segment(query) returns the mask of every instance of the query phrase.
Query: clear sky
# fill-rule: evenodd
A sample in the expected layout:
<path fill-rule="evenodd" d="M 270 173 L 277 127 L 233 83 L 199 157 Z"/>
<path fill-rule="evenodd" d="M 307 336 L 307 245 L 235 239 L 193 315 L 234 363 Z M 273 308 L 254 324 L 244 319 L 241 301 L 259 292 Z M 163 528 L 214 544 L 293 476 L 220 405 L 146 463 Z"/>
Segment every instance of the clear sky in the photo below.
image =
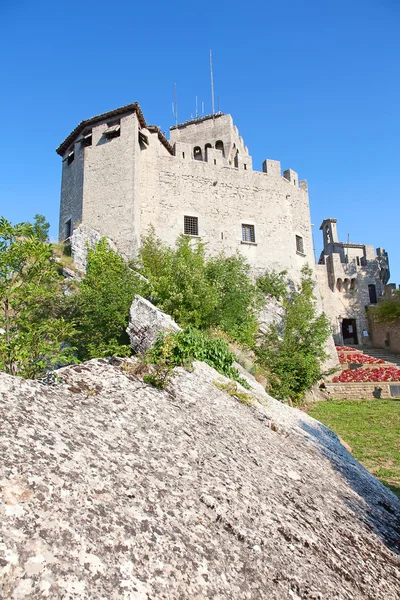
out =
<path fill-rule="evenodd" d="M 213 49 L 216 95 L 221 111 L 231 114 L 253 157 L 253 167 L 260 170 L 264 158 L 280 159 L 283 169 L 292 168 L 308 181 L 317 254 L 321 248 L 320 224 L 325 217 L 337 217 L 340 240 L 385 247 L 389 254 L 393 282 L 400 283 L 399 217 L 400 141 L 400 0 L 287 0 L 283 2 L 269 0 L 197 2 L 73 0 L 65 1 L 0 0 L 1 129 L 0 164 L 0 213 L 13 221 L 30 220 L 36 212 L 45 214 L 51 222 L 51 234 L 56 238 L 59 205 L 61 162 L 54 149 L 81 120 L 134 101 L 139 101 L 148 124 L 157 124 L 167 133 L 172 122 L 173 83 L 177 84 L 180 122 L 194 116 L 196 94 L 205 104 L 205 113 L 211 112 L 209 73 L 209 48 Z"/>

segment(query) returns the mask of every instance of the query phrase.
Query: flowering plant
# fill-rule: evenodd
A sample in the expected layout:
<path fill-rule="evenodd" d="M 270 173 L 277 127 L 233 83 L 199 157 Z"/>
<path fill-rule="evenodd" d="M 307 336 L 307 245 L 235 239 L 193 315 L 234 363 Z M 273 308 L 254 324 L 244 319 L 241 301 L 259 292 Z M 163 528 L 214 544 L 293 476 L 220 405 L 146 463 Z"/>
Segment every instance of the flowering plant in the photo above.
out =
<path fill-rule="evenodd" d="M 345 346 L 336 346 L 336 349 L 339 353 L 339 351 L 354 352 L 354 348 L 349 347 Z"/>
<path fill-rule="evenodd" d="M 348 363 L 371 364 L 382 364 L 385 362 L 383 359 L 379 359 L 371 356 L 359 353 L 349 354 L 339 353 L 338 357 L 340 363 Z"/>
<path fill-rule="evenodd" d="M 353 370 L 343 370 L 341 374 L 332 379 L 333 384 L 334 383 L 363 382 L 387 382 L 400 381 L 400 368 L 393 366 L 385 366 L 381 367 L 376 367 L 365 369 L 366 368 L 361 368 Z"/>

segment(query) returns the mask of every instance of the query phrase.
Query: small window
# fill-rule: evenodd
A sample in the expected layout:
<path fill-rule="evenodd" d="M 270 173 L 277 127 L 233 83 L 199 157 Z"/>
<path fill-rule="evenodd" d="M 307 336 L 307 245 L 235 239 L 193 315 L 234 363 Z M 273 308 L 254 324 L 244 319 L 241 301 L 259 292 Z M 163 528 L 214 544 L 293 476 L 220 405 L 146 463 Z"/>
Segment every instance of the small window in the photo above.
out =
<path fill-rule="evenodd" d="M 244 170 L 247 170 L 247 166 L 248 165 L 244 164 Z"/>
<path fill-rule="evenodd" d="M 202 151 L 200 147 L 195 147 L 193 150 L 193 155 L 195 160 L 197 160 L 202 161 L 203 159 L 202 155 Z"/>
<path fill-rule="evenodd" d="M 217 163 L 216 159 L 214 159 L 214 165 L 218 164 Z"/>
<path fill-rule="evenodd" d="M 184 219 L 184 233 L 185 235 L 198 236 L 198 217 L 186 216 L 185 214 Z"/>
<path fill-rule="evenodd" d="M 377 297 L 376 286 L 373 284 L 369 284 L 368 287 L 370 302 L 372 304 L 376 304 L 377 302 Z"/>
<path fill-rule="evenodd" d="M 65 224 L 65 239 L 69 239 L 71 237 L 72 233 L 72 221 L 70 218 Z"/>
<path fill-rule="evenodd" d="M 74 161 L 75 155 L 74 150 L 72 150 L 68 155 L 67 160 L 67 164 L 69 165 Z"/>
<path fill-rule="evenodd" d="M 143 146 L 145 147 L 149 145 L 149 143 L 148 136 L 146 135 L 141 131 L 138 132 L 138 137 L 139 143 L 143 148 Z"/>
<path fill-rule="evenodd" d="M 357 266 L 360 266 L 360 257 L 357 256 L 356 258 L 356 262 Z"/>
<path fill-rule="evenodd" d="M 215 145 L 216 150 L 218 150 L 222 152 L 222 156 L 225 157 L 224 145 L 223 141 L 219 140 L 218 140 Z"/>
<path fill-rule="evenodd" d="M 234 167 L 237 168 L 239 167 L 239 152 L 238 150 L 234 158 Z"/>
<path fill-rule="evenodd" d="M 182 158 L 185 159 L 185 152 L 182 152 Z"/>
<path fill-rule="evenodd" d="M 351 280 L 350 287 L 350 291 L 355 291 L 357 288 L 357 282 L 355 278 L 352 278 Z"/>
<path fill-rule="evenodd" d="M 296 251 L 301 254 L 304 254 L 304 248 L 303 237 L 296 235 Z"/>
<path fill-rule="evenodd" d="M 111 139 L 120 136 L 120 120 L 108 123 L 107 124 L 107 128 L 104 134 L 107 138 Z"/>
<path fill-rule="evenodd" d="M 82 145 L 83 147 L 87 147 L 92 145 L 92 129 L 84 134 L 82 140 L 81 139 Z"/>
<path fill-rule="evenodd" d="M 255 243 L 255 227 L 254 225 L 246 224 L 242 224 L 242 241 L 245 242 Z"/>

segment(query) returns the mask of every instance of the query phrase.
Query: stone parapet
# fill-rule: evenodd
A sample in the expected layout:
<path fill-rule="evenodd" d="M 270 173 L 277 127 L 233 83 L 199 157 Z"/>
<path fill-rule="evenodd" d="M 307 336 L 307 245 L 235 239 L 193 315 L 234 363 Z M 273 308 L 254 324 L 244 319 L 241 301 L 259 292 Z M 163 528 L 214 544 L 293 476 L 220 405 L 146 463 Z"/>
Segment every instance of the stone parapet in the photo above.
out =
<path fill-rule="evenodd" d="M 398 397 L 400 396 L 400 382 L 375 382 L 371 383 L 357 382 L 351 382 L 347 383 L 325 383 L 325 390 L 331 398 L 340 399 L 378 399 Z"/>

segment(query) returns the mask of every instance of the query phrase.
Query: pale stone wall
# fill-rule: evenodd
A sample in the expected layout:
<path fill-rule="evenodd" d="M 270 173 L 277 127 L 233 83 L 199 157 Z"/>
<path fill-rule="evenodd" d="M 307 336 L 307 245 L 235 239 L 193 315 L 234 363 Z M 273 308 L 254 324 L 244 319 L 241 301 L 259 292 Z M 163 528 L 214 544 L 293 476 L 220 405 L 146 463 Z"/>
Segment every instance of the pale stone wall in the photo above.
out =
<path fill-rule="evenodd" d="M 73 145 L 62 158 L 62 173 L 61 196 L 60 210 L 59 231 L 59 240 L 63 241 L 67 238 L 66 231 L 66 224 L 71 219 L 72 229 L 80 224 L 82 220 L 82 204 L 83 192 L 84 170 L 84 158 L 79 143 Z M 68 165 L 68 154 L 74 149 L 74 159 L 72 163 Z"/>
<path fill-rule="evenodd" d="M 207 243 L 208 251 L 213 254 L 223 251 L 228 254 L 240 252 L 247 258 L 255 273 L 270 269 L 287 269 L 290 277 L 298 282 L 301 268 L 307 262 L 312 265 L 314 260 L 307 192 L 281 176 L 279 170 L 270 174 L 199 161 L 181 157 L 185 146 L 179 145 L 179 156 L 161 155 L 153 146 L 151 137 L 150 148 L 141 153 L 141 230 L 145 233 L 152 224 L 158 234 L 167 244 L 174 244 L 178 236 L 183 233 L 184 215 L 199 217 L 199 237 Z M 255 225 L 255 244 L 242 242 L 242 224 Z M 295 234 L 303 236 L 304 254 L 299 255 L 296 251 Z"/>
<path fill-rule="evenodd" d="M 397 397 L 396 388 L 400 388 L 400 382 L 380 382 L 372 383 L 350 382 L 348 383 L 326 383 L 324 389 L 332 399 L 352 399 L 356 400 L 367 399 L 371 399 L 388 398 Z"/>
<path fill-rule="evenodd" d="M 398 321 L 391 323 L 381 323 L 376 321 L 372 318 L 369 319 L 373 346 L 379 348 L 383 348 L 396 353 L 400 353 L 400 322 Z"/>
<path fill-rule="evenodd" d="M 83 190 L 83 221 L 89 226 L 114 240 L 122 254 L 129 257 L 133 255 L 137 249 L 140 235 L 139 206 L 140 193 L 139 188 L 140 179 L 136 171 L 138 163 L 137 155 L 140 151 L 138 139 L 138 120 L 134 113 L 121 118 L 121 124 L 120 137 L 108 139 L 104 136 L 104 132 L 107 128 L 107 121 L 93 127 L 92 134 L 93 138 L 92 146 L 84 148 L 85 174 Z"/>

